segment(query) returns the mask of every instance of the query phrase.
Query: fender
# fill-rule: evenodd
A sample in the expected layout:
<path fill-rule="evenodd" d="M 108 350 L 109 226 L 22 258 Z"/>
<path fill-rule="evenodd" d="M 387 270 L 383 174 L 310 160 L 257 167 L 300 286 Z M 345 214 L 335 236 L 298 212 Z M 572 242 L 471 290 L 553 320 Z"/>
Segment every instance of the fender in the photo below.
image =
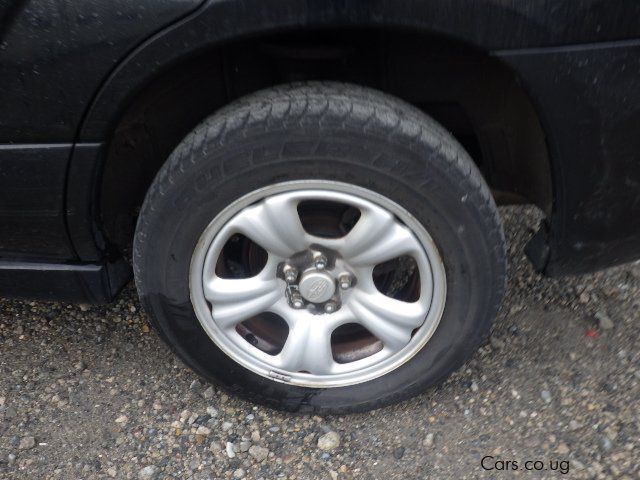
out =
<path fill-rule="evenodd" d="M 640 77 L 637 73 L 640 68 L 640 24 L 629 13 L 629 4 L 623 0 L 555 0 L 511 3 L 494 0 L 377 1 L 357 0 L 300 2 L 279 0 L 209 0 L 194 12 L 151 37 L 132 52 L 107 78 L 88 109 L 78 135 L 80 144 L 95 142 L 101 147 L 71 158 L 71 171 L 93 172 L 93 180 L 81 175 L 70 175 L 67 191 L 84 198 L 97 197 L 95 186 L 101 167 L 101 153 L 118 119 L 131 100 L 158 74 L 187 59 L 223 43 L 252 36 L 298 29 L 363 27 L 413 30 L 448 37 L 474 47 L 498 58 L 516 73 L 537 111 L 545 132 L 552 165 L 554 201 L 552 214 L 536 239 L 537 251 L 532 252 L 539 270 L 552 275 L 587 272 L 640 257 L 640 225 L 628 219 L 640 217 L 640 204 L 637 186 L 640 182 L 640 163 L 637 159 L 640 143 L 635 126 L 640 114 Z M 96 244 L 88 225 L 91 214 L 71 208 L 77 215 L 68 218 L 69 230 L 80 257 L 90 259 L 98 253 L 93 246 L 83 249 L 82 245 Z M 630 103 L 617 95 L 615 91 L 632 91 L 634 100 Z M 640 12 L 640 3 L 630 7 Z"/>

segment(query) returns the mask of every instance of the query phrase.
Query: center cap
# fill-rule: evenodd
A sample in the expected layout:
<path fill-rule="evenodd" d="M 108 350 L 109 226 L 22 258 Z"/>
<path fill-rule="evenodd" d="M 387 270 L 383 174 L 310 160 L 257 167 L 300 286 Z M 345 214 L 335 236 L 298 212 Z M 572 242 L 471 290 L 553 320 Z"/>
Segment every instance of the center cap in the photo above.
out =
<path fill-rule="evenodd" d="M 332 276 L 326 272 L 316 271 L 310 271 L 303 274 L 299 284 L 299 291 L 303 298 L 308 301 L 314 303 L 322 303 L 331 299 L 335 292 L 335 282 Z"/>

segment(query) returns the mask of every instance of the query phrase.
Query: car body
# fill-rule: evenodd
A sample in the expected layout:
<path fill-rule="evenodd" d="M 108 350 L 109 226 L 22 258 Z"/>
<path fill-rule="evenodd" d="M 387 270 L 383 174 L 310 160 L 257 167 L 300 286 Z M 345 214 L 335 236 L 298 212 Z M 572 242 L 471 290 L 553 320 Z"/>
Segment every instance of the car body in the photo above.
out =
<path fill-rule="evenodd" d="M 537 269 L 551 275 L 583 273 L 640 257 L 640 4 L 630 0 L 552 0 L 536 2 L 490 0 L 376 1 L 360 0 L 299 2 L 286 0 L 208 1 L 198 0 L 82 1 L 8 0 L 0 9 L 0 295 L 93 302 L 110 301 L 130 276 L 128 253 L 135 217 L 153 175 L 180 139 L 208 113 L 247 93 L 286 81 L 332 79 L 367 84 L 398 96 L 433 114 L 482 160 L 477 163 L 497 197 L 509 201 L 537 203 L 547 217 L 527 250 Z"/>

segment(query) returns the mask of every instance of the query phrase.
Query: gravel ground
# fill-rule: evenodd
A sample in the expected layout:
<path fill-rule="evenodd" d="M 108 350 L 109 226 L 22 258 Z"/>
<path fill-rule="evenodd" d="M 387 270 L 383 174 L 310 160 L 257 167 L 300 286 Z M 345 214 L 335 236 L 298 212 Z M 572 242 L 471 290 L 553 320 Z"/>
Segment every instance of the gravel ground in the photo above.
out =
<path fill-rule="evenodd" d="M 640 263 L 627 265 L 589 276 L 549 280 L 534 274 L 521 249 L 539 220 L 533 208 L 511 207 L 502 209 L 509 244 L 510 276 L 507 294 L 490 339 L 466 366 L 440 387 L 402 404 L 366 414 L 341 417 L 293 416 L 247 403 L 203 382 L 175 358 L 149 328 L 131 284 L 111 306 L 91 306 L 0 300 L 0 477 L 45 479 L 144 478 L 385 479 L 450 478 L 556 478 L 568 469 L 567 478 L 640 478 Z M 547 470 L 525 470 L 525 461 L 541 461 L 535 465 Z"/>

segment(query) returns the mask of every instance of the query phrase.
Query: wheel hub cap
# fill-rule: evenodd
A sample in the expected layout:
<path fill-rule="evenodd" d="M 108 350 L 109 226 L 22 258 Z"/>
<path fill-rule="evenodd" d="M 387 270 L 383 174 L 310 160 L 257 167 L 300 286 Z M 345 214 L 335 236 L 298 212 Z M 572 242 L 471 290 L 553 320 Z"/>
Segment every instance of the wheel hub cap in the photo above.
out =
<path fill-rule="evenodd" d="M 334 297 L 336 281 L 334 279 L 329 273 L 312 270 L 303 274 L 299 286 L 299 291 L 302 297 L 306 300 L 313 303 L 323 303 Z"/>

